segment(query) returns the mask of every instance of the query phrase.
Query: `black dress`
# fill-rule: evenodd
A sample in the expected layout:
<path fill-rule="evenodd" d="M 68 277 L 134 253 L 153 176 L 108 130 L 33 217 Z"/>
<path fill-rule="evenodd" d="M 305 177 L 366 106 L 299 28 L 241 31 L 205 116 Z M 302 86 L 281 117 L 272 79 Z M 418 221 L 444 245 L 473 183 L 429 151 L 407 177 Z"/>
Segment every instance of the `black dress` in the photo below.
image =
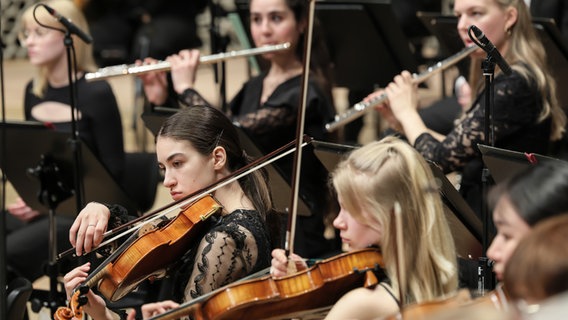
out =
<path fill-rule="evenodd" d="M 516 151 L 547 154 L 550 147 L 551 123 L 550 117 L 538 122 L 539 115 L 542 109 L 541 100 L 542 96 L 538 90 L 534 81 L 523 78 L 519 72 L 514 71 L 510 76 L 500 74 L 494 80 L 493 128 L 495 133 L 494 139 L 495 147 Z M 427 159 L 437 163 L 446 173 L 454 171 L 462 172 L 460 191 L 468 202 L 477 213 L 481 213 L 481 174 L 483 166 L 478 144 L 489 144 L 485 139 L 485 109 L 484 105 L 485 97 L 485 90 L 477 98 L 472 107 L 457 124 L 441 143 L 428 133 L 421 134 L 415 141 L 415 148 Z"/>
<path fill-rule="evenodd" d="M 301 100 L 301 74 L 289 79 L 278 86 L 263 104 L 260 104 L 264 80 L 268 72 L 264 72 L 246 82 L 230 103 L 230 110 L 233 121 L 244 130 L 261 151 L 266 154 L 290 142 L 295 140 L 298 110 Z M 323 222 L 325 216 L 331 208 L 336 207 L 334 198 L 330 196 L 327 188 L 328 172 L 316 157 L 311 146 L 307 146 L 303 149 L 299 195 L 309 208 L 311 212 L 306 215 L 299 215 L 295 242 L 295 252 L 302 256 L 309 257 L 321 257 L 336 253 L 340 250 L 340 239 L 327 240 L 324 236 L 325 226 Z M 325 128 L 325 124 L 331 122 L 336 113 L 331 100 L 314 80 L 309 78 L 306 104 L 304 133 L 317 140 L 329 141 Z M 293 169 L 293 157 L 286 157 L 275 162 L 275 167 L 280 171 L 285 179 L 290 183 Z M 207 103 L 195 90 L 186 90 L 179 98 L 186 106 Z M 273 194 L 280 191 L 272 190 Z"/>

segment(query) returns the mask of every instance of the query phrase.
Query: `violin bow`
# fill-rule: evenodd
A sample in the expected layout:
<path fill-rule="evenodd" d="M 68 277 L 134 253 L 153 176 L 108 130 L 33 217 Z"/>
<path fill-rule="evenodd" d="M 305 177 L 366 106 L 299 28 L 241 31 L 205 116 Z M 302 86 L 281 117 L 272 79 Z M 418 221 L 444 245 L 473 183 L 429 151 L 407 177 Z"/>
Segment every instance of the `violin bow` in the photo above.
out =
<path fill-rule="evenodd" d="M 296 146 L 301 145 L 304 135 L 305 113 L 307 98 L 310 69 L 311 50 L 311 46 L 313 34 L 313 26 L 315 7 L 315 0 L 309 0 L 307 28 L 306 35 L 304 42 L 303 63 L 301 96 L 300 106 L 298 109 L 296 132 Z M 297 213 L 300 175 L 302 156 L 302 148 L 297 148 L 294 156 L 291 197 L 290 210 L 286 235 L 285 252 L 288 257 L 293 253 Z M 288 261 L 288 273 L 296 271 L 295 261 Z"/>
<path fill-rule="evenodd" d="M 179 200 L 175 201 L 131 221 L 126 224 L 106 232 L 103 236 L 105 240 L 91 251 L 95 251 L 105 246 L 120 238 L 136 231 L 148 223 L 160 218 L 175 210 L 192 203 L 205 195 L 214 191 L 222 187 L 272 163 L 295 151 L 296 147 L 291 148 L 295 142 L 294 140 L 278 149 L 233 172 L 233 174 L 227 176 L 206 187 L 199 190 Z M 75 248 L 71 248 L 58 255 L 58 260 L 74 252 Z M 306 142 L 299 144 L 300 148 L 308 144 Z M 144 222 L 137 225 L 134 224 Z"/>
<path fill-rule="evenodd" d="M 402 226 L 401 207 L 399 202 L 395 200 L 394 206 L 394 210 L 393 214 L 395 222 L 396 230 L 396 256 L 398 285 L 399 297 L 399 308 L 401 313 L 404 305 L 404 292 L 403 288 L 405 288 L 405 276 L 403 276 L 404 257 L 403 248 L 403 235 L 402 237 L 403 230 Z"/>

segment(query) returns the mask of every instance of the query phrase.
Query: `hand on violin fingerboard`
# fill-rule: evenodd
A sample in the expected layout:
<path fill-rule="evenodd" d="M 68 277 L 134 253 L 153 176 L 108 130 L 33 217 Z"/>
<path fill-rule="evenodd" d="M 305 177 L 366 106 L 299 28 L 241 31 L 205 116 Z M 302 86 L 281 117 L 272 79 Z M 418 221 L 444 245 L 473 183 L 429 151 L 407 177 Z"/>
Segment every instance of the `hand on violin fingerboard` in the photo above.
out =
<path fill-rule="evenodd" d="M 281 249 L 274 249 L 272 252 L 272 256 L 270 272 L 272 276 L 279 277 L 285 276 L 289 273 L 287 272 L 288 268 L 289 261 L 293 261 L 295 264 L 297 272 L 298 271 L 304 270 L 308 267 L 303 258 L 295 254 L 291 254 L 288 258 L 286 255 L 285 250 Z"/>

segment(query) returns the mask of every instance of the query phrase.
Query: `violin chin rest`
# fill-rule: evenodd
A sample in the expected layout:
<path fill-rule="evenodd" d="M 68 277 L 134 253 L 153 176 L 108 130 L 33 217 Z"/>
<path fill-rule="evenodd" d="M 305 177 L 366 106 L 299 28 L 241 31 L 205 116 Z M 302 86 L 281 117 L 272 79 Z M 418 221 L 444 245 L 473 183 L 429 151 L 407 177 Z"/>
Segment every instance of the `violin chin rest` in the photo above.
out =
<path fill-rule="evenodd" d="M 364 286 L 367 288 L 371 288 L 377 285 L 379 281 L 378 280 L 376 276 L 372 270 L 367 270 L 365 274 L 365 279 Z"/>

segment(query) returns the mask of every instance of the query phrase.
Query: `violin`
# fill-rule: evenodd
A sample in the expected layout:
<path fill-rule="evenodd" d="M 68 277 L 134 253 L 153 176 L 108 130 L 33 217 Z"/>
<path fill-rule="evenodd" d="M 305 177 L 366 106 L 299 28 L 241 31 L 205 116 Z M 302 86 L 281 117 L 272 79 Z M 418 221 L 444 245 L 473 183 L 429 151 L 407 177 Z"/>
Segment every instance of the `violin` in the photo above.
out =
<path fill-rule="evenodd" d="M 506 292 L 502 286 L 498 286 L 496 289 L 479 298 L 473 299 L 468 290 L 464 289 L 460 290 L 455 296 L 449 298 L 410 305 L 406 307 L 400 312 L 384 319 L 385 320 L 395 320 L 399 319 L 412 320 L 447 319 L 453 319 L 459 317 L 465 313 L 469 314 L 475 312 L 485 313 L 490 312 L 494 314 L 504 313 L 508 312 L 508 297 Z"/>
<path fill-rule="evenodd" d="M 152 230 L 145 230 L 144 234 L 132 237 L 122 246 L 123 250 L 115 252 L 98 268 L 90 274 L 80 290 L 76 290 L 70 300 L 69 307 L 60 307 L 56 312 L 56 319 L 64 320 L 73 317 L 82 318 L 81 306 L 87 303 L 79 297 L 87 293 L 89 288 L 97 285 L 101 294 L 110 301 L 117 301 L 138 286 L 144 280 L 153 277 L 160 277 L 165 274 L 164 270 L 173 263 L 187 251 L 203 228 L 205 220 L 222 209 L 222 205 L 210 195 L 206 195 L 190 205 L 174 218 L 162 226 L 158 226 Z"/>
<path fill-rule="evenodd" d="M 460 290 L 454 295 L 450 297 L 441 299 L 408 305 L 399 312 L 383 319 L 384 320 L 395 320 L 399 319 L 412 320 L 418 320 L 435 319 L 437 314 L 441 311 L 462 306 L 472 301 L 471 295 L 467 289 Z"/>
<path fill-rule="evenodd" d="M 495 289 L 482 296 L 475 299 L 469 304 L 466 306 L 485 307 L 499 311 L 505 312 L 509 311 L 509 297 L 506 290 L 502 284 L 498 284 Z"/>
<path fill-rule="evenodd" d="M 382 271 L 383 265 L 382 256 L 378 249 L 365 249 L 346 253 L 318 262 L 311 267 L 295 274 L 282 277 L 265 276 L 260 278 L 233 283 L 191 301 L 152 319 L 177 319 L 185 316 L 189 316 L 196 320 L 249 319 L 264 319 L 274 317 L 294 318 L 311 310 L 323 311 L 329 309 L 339 298 L 352 289 L 362 286 L 372 288 L 379 282 L 373 271 Z"/>

